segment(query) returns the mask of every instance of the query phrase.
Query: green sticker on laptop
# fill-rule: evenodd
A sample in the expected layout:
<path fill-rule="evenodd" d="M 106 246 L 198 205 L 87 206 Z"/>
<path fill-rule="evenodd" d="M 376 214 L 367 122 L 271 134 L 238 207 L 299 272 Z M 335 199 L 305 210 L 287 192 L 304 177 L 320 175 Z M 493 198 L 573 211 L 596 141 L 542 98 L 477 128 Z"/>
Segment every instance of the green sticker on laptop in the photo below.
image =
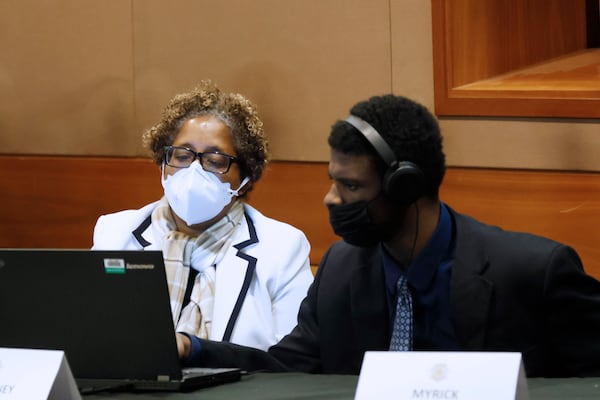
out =
<path fill-rule="evenodd" d="M 104 261 L 105 272 L 108 274 L 124 274 L 125 272 L 125 263 L 124 259 L 112 258 L 105 258 Z"/>

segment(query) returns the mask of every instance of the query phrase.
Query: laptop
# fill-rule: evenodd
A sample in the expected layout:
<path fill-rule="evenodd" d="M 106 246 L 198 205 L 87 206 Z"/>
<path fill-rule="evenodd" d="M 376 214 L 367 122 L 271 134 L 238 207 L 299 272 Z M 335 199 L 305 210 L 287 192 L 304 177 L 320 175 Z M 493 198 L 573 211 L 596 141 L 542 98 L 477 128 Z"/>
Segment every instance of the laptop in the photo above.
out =
<path fill-rule="evenodd" d="M 182 369 L 178 357 L 163 258 L 161 251 L 111 251 L 50 249 L 0 249 L 0 347 L 63 350 L 81 393 L 103 390 L 157 390 L 186 391 L 240 380 L 243 371 L 237 368 L 202 368 Z"/>

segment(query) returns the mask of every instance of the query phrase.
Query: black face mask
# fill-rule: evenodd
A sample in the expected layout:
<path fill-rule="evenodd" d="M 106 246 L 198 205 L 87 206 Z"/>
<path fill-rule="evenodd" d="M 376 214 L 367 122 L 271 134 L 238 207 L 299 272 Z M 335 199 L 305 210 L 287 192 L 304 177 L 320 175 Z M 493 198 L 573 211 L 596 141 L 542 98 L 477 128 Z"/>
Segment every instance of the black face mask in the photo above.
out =
<path fill-rule="evenodd" d="M 384 230 L 378 225 L 373 222 L 368 214 L 368 209 L 371 202 L 362 201 L 352 203 L 339 205 L 328 205 L 330 219 L 330 223 L 336 235 L 342 237 L 344 241 L 355 246 L 368 247 L 375 245 L 383 239 Z"/>

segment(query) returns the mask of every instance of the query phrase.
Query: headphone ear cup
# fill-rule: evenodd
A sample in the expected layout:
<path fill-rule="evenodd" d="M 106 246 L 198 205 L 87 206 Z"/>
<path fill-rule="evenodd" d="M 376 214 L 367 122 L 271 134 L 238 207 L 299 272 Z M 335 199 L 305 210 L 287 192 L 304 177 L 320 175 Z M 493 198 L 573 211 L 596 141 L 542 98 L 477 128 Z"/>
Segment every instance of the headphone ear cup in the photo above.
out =
<path fill-rule="evenodd" d="M 413 203 L 423 195 L 424 189 L 424 176 L 420 168 L 412 162 L 402 161 L 403 162 L 394 163 L 386 172 L 383 179 L 383 189 L 385 194 L 393 200 L 405 205 L 409 205 Z"/>

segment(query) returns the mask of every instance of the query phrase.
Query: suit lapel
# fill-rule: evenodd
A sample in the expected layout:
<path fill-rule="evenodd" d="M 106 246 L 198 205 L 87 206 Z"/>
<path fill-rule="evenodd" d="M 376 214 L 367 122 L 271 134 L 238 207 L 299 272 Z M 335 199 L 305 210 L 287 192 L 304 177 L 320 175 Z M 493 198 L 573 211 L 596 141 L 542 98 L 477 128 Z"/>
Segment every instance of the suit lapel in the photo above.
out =
<path fill-rule="evenodd" d="M 131 233 L 133 237 L 135 242 L 141 249 L 146 250 L 162 250 L 162 246 L 160 245 L 162 242 L 162 235 L 158 233 L 156 227 L 152 224 L 151 216 L 152 218 L 151 212 Z"/>
<path fill-rule="evenodd" d="M 151 245 L 151 242 L 147 240 L 144 236 L 144 232 L 148 229 L 151 224 L 152 219 L 150 213 L 136 229 L 131 232 L 134 237 L 142 247 L 143 248 L 147 247 Z"/>
<path fill-rule="evenodd" d="M 210 336 L 228 341 L 231 335 L 253 276 L 257 259 L 245 253 L 245 249 L 259 241 L 252 219 L 245 212 L 243 222 L 233 239 L 233 244 L 227 251 L 220 263 L 221 267 L 216 269 L 216 281 L 212 331 Z M 137 243 L 143 248 L 150 250 L 161 250 L 157 245 L 156 236 L 151 224 L 151 215 L 148 215 L 132 233 Z"/>
<path fill-rule="evenodd" d="M 245 223 L 239 229 L 240 233 L 235 235 L 233 245 L 228 249 L 226 254 L 217 267 L 216 272 L 216 288 L 214 306 L 214 318 L 212 330 L 212 337 L 220 338 L 224 341 L 229 341 L 234 327 L 253 277 L 256 266 L 257 259 L 244 252 L 247 247 L 258 242 L 254 225 L 249 216 L 245 213 L 244 218 Z"/>
<path fill-rule="evenodd" d="M 450 301 L 451 313 L 457 339 L 462 348 L 471 350 L 482 349 L 485 344 L 486 334 L 488 330 L 488 318 L 490 314 L 491 302 L 493 291 L 493 284 L 483 276 L 489 265 L 489 261 L 486 255 L 485 243 L 480 240 L 481 236 L 471 219 L 458 214 L 451 210 L 455 221 L 456 231 L 456 241 L 455 256 L 450 285 Z"/>
<path fill-rule="evenodd" d="M 389 343 L 390 334 L 389 317 L 381 254 L 378 247 L 375 247 L 362 257 L 359 268 L 355 269 L 352 274 L 350 283 L 352 319 L 356 336 L 356 345 L 361 352 L 369 350 L 387 350 Z"/>

